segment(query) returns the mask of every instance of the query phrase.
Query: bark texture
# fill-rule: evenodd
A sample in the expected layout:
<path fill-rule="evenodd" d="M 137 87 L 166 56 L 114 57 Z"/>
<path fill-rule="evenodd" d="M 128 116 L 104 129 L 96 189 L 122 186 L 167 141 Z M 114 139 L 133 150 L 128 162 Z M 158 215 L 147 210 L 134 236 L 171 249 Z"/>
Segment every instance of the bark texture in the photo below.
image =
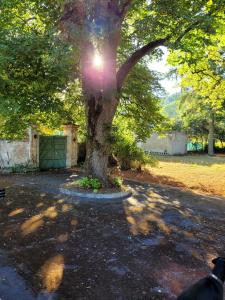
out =
<path fill-rule="evenodd" d="M 107 171 L 109 150 L 109 142 L 108 144 L 111 128 L 111 126 L 114 115 L 115 108 L 112 110 L 109 99 L 106 100 L 103 95 L 98 95 L 88 94 L 86 101 L 89 103 L 87 107 L 87 114 L 88 134 L 87 138 L 86 161 L 86 169 L 88 174 L 96 177 L 100 179 L 106 185 L 108 185 L 107 175 Z M 106 101 L 104 104 L 104 98 Z"/>
<path fill-rule="evenodd" d="M 102 70 L 95 70 L 88 62 L 90 58 L 88 53 L 93 53 L 93 51 L 87 51 L 87 44 L 85 47 L 86 51 L 83 51 L 84 55 L 82 57 L 82 81 L 86 108 L 87 138 L 86 161 L 86 170 L 88 174 L 98 178 L 107 186 L 108 185 L 107 174 L 109 147 L 109 142 L 111 131 L 112 122 L 117 108 L 118 101 L 117 99 L 115 53 L 106 41 L 104 47 L 105 52 L 104 59 L 104 66 Z M 88 46 L 93 50 L 93 44 Z"/>

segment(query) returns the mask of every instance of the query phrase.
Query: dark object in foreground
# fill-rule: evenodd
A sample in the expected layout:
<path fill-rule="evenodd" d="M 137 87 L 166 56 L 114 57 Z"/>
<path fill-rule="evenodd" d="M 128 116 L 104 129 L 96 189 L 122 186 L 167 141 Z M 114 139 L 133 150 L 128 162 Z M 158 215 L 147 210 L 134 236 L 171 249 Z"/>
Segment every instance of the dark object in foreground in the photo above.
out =
<path fill-rule="evenodd" d="M 5 189 L 0 189 L 0 199 L 3 198 L 5 198 Z"/>
<path fill-rule="evenodd" d="M 185 291 L 176 299 L 179 300 L 223 300 L 223 286 L 225 279 L 225 258 L 220 257 L 215 259 L 211 262 L 213 262 L 215 266 L 212 272 L 209 276 L 204 278 L 200 280 Z"/>

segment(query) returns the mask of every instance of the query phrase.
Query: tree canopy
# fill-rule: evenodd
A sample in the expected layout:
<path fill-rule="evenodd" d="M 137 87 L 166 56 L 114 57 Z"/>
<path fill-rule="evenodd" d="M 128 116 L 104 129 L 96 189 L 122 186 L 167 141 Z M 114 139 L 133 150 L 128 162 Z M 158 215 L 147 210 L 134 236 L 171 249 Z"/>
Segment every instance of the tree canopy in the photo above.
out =
<path fill-rule="evenodd" d="M 132 128 L 138 136 L 143 139 L 157 123 L 161 122 L 159 101 L 156 92 L 159 87 L 154 74 L 148 71 L 146 67 L 149 60 L 161 55 L 159 46 L 165 46 L 173 50 L 178 50 L 185 54 L 185 61 L 197 61 L 197 56 L 193 55 L 193 49 L 199 53 L 205 50 L 205 45 L 212 46 L 214 37 L 220 34 L 221 27 L 219 22 L 224 16 L 225 4 L 223 0 L 202 0 L 198 1 L 178 0 L 89 0 L 85 1 L 77 0 L 40 0 L 10 1 L 3 0 L 0 5 L 1 19 L 0 23 L 1 47 L 0 51 L 1 121 L 5 124 L 10 121 L 18 119 L 25 124 L 40 119 L 56 120 L 56 116 L 60 116 L 58 120 L 63 118 L 70 119 L 79 114 L 72 110 L 73 104 L 79 102 L 84 107 L 82 111 L 86 118 L 87 146 L 87 160 L 86 164 L 88 172 L 104 181 L 106 177 L 106 173 L 109 147 L 108 142 L 114 118 L 119 114 L 127 118 L 128 122 L 134 121 Z M 217 66 L 224 63 L 211 60 L 211 70 L 214 63 L 214 71 L 220 72 Z M 98 57 L 98 65 L 94 64 L 94 57 Z M 79 96 L 81 86 L 82 97 Z M 209 47 L 208 51 L 215 51 Z"/>
<path fill-rule="evenodd" d="M 171 54 L 169 59 L 170 63 L 176 67 L 178 73 L 181 78 L 181 85 L 183 92 L 182 103 L 183 116 L 187 127 L 188 123 L 191 132 L 191 126 L 195 132 L 198 127 L 199 135 L 206 131 L 206 132 L 211 133 L 210 136 L 209 145 L 211 142 L 211 153 L 213 153 L 213 139 L 215 139 L 215 131 L 214 133 L 216 123 L 225 117 L 224 113 L 225 97 L 225 66 L 224 62 L 225 48 L 225 35 L 224 37 L 225 24 L 224 19 L 222 17 L 217 19 L 215 24 L 213 34 L 206 33 L 203 37 L 203 44 L 194 45 L 190 48 L 175 51 Z"/>
<path fill-rule="evenodd" d="M 63 42 L 60 37 L 54 21 L 56 17 L 51 7 L 48 14 L 40 3 L 29 1 L 2 1 L 0 5 L 1 16 L 0 21 L 0 106 L 1 116 L 4 120 L 5 128 L 6 133 L 12 133 L 22 134 L 24 129 L 32 122 L 37 122 L 40 118 L 46 121 L 45 113 L 53 116 L 53 114 L 62 108 L 62 104 L 59 95 L 65 88 L 73 68 L 71 52 L 72 54 L 71 46 Z M 20 127 L 14 126 L 20 122 Z"/>

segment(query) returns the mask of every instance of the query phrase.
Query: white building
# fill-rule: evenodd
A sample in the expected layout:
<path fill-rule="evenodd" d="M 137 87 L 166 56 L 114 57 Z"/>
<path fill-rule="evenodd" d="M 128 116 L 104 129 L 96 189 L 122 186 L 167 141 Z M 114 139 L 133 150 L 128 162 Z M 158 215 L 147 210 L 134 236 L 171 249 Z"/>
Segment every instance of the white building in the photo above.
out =
<path fill-rule="evenodd" d="M 175 131 L 170 133 L 162 135 L 155 133 L 144 143 L 139 143 L 139 145 L 144 151 L 155 154 L 168 155 L 185 155 L 187 152 L 187 136 L 186 134 L 182 132 L 177 132 Z"/>

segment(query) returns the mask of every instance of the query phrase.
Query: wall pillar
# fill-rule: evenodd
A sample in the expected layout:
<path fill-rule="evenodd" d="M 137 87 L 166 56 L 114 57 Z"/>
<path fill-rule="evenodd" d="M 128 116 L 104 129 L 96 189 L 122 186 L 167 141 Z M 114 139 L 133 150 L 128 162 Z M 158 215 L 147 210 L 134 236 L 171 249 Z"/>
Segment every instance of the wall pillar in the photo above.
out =
<path fill-rule="evenodd" d="M 66 167 L 69 168 L 73 167 L 77 165 L 78 155 L 78 149 L 77 134 L 77 130 L 78 126 L 74 125 L 64 125 L 64 135 L 67 136 L 67 150 L 66 163 Z"/>
<path fill-rule="evenodd" d="M 29 128 L 29 149 L 29 158 L 30 162 L 33 166 L 38 168 L 39 166 L 39 134 L 36 126 L 31 126 L 33 127 Z"/>

